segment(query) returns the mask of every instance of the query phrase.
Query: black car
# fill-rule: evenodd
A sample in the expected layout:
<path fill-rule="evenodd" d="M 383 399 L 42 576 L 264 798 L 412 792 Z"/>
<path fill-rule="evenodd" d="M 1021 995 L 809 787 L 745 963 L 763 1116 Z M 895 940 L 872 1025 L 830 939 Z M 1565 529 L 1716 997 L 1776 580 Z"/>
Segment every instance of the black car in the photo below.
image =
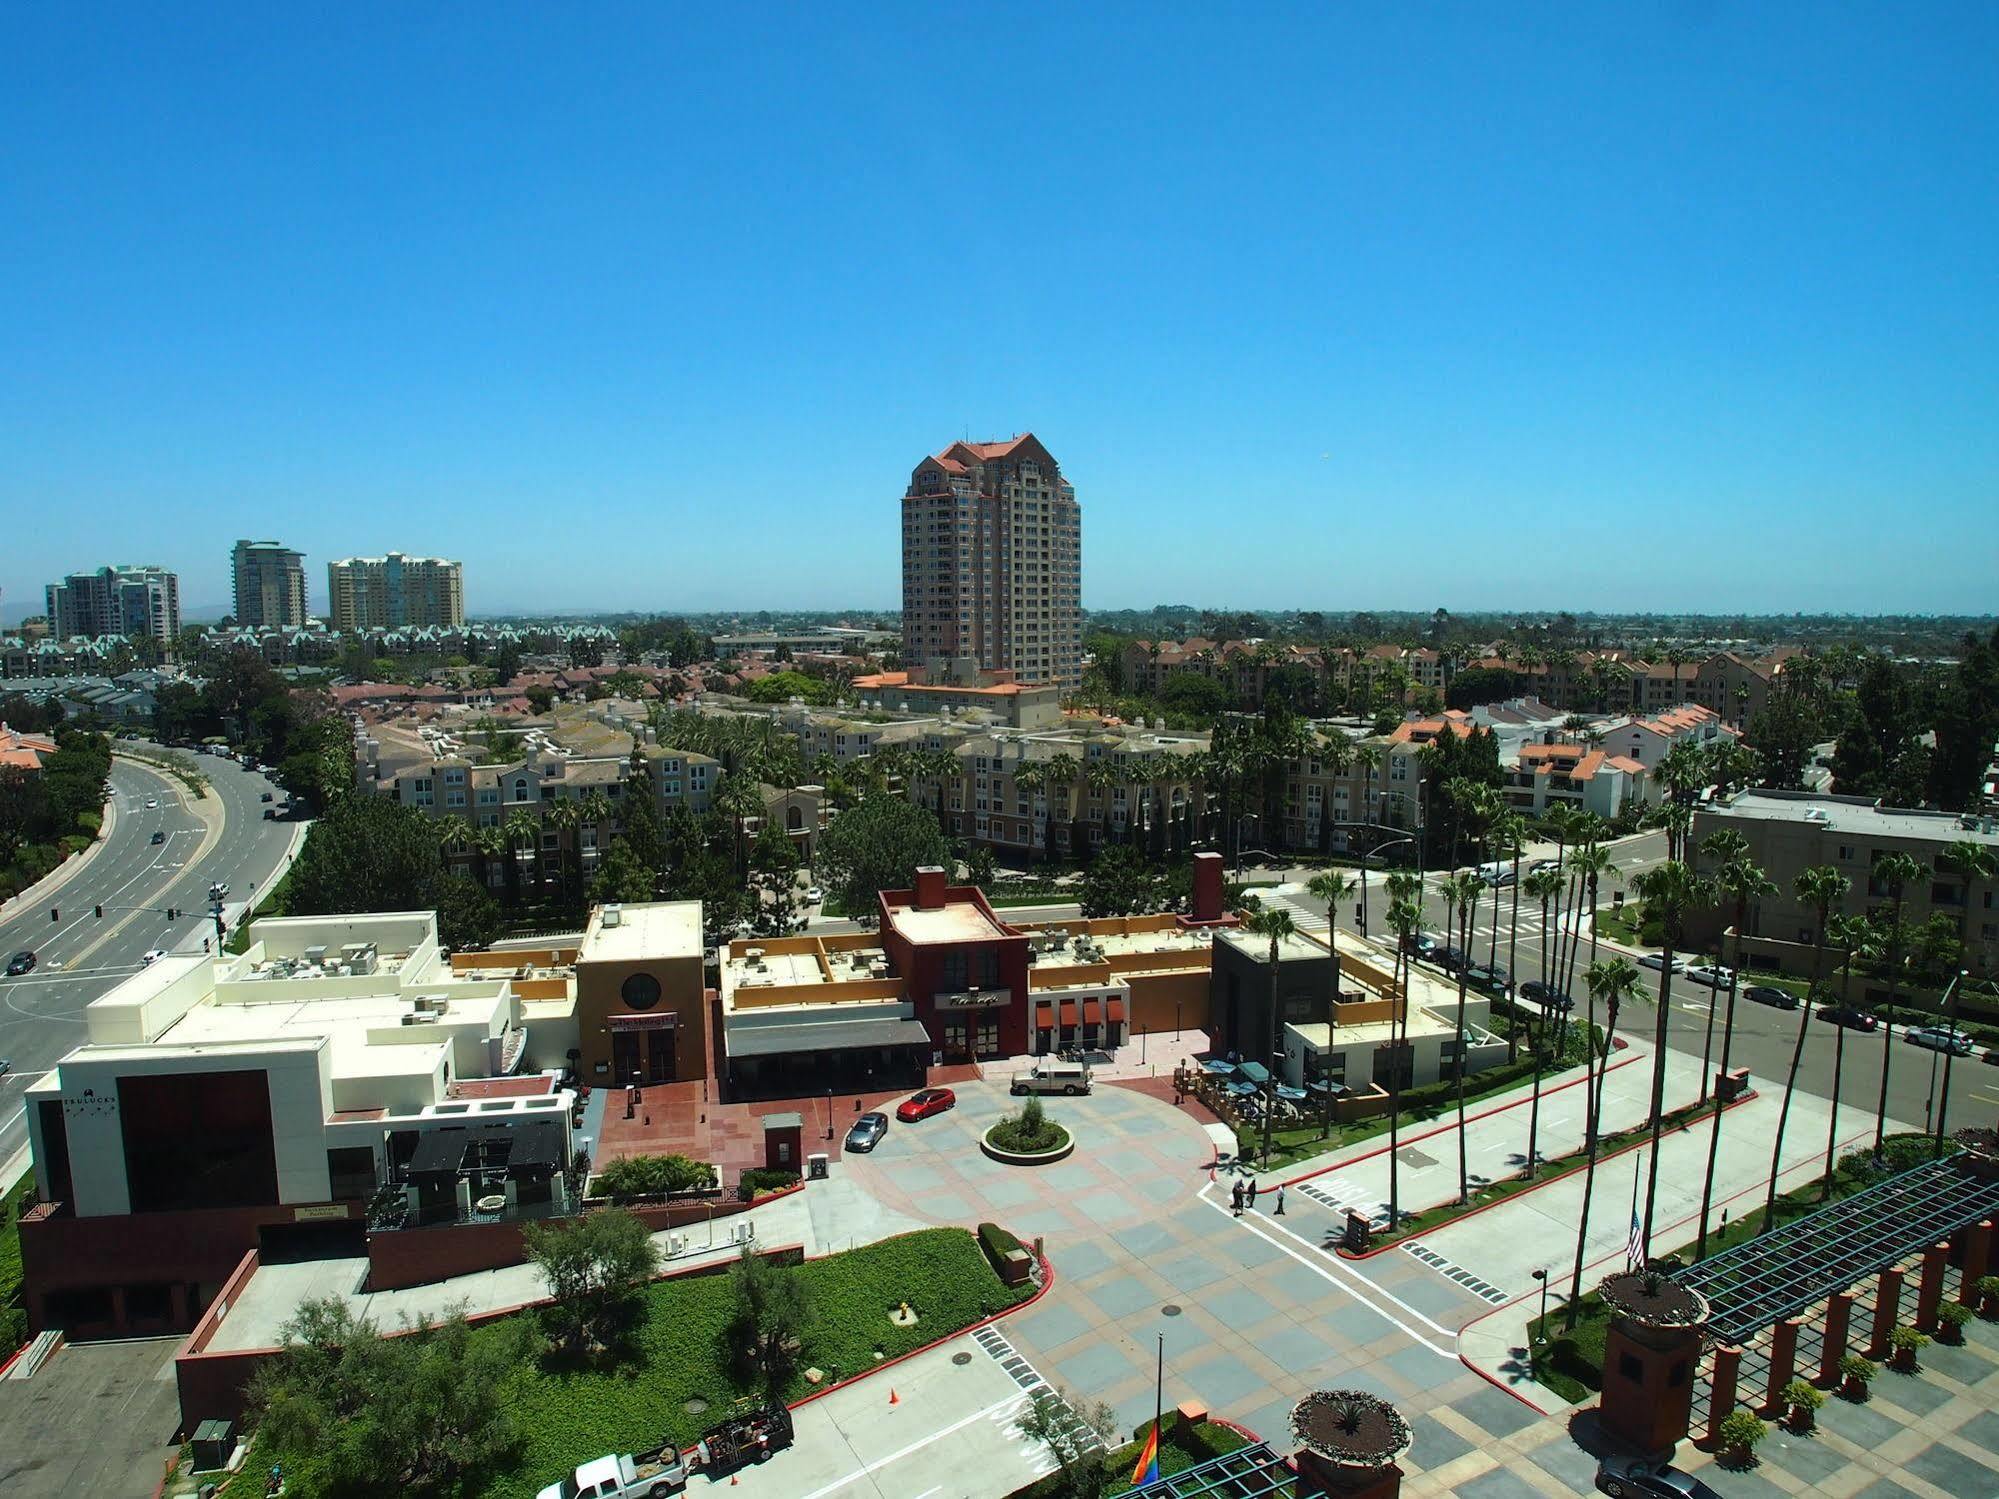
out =
<path fill-rule="evenodd" d="M 1494 995 L 1503 995 L 1511 992 L 1510 972 L 1501 965 L 1472 964 L 1463 969 L 1469 987 Z"/>
<path fill-rule="evenodd" d="M 1612 1457 L 1602 1460 L 1596 1478 L 1596 1487 L 1616 1499 L 1720 1499 L 1716 1492 L 1702 1481 L 1670 1465 L 1641 1458 Z"/>
<path fill-rule="evenodd" d="M 19 976 L 28 973 L 36 966 L 37 958 L 33 950 L 21 950 L 12 955 L 6 967 L 7 976 Z"/>
<path fill-rule="evenodd" d="M 1782 1010 L 1796 1010 L 1800 1005 L 1801 1001 L 1798 995 L 1791 991 L 1774 985 L 1764 984 L 1753 984 L 1741 988 L 1741 996 L 1749 1001 Z"/>
<path fill-rule="evenodd" d="M 1874 1032 L 1878 1027 L 1878 1018 L 1868 1012 L 1851 1006 L 1823 1006 L 1817 1012 L 1817 1018 L 1833 1024 L 1866 1032 Z"/>
<path fill-rule="evenodd" d="M 162 845 L 165 841 L 165 834 L 163 830 L 155 830 L 151 836 L 150 843 L 153 845 Z"/>
<path fill-rule="evenodd" d="M 1442 945 L 1434 935 L 1427 933 L 1417 933 L 1403 939 L 1401 943 L 1401 950 L 1420 959 L 1432 958 L 1440 949 Z"/>
<path fill-rule="evenodd" d="M 867 1152 L 872 1150 L 884 1136 L 888 1127 L 887 1116 L 880 1112 L 868 1112 L 858 1118 L 848 1132 L 845 1139 L 845 1149 L 854 1152 Z"/>
<path fill-rule="evenodd" d="M 1564 1012 L 1574 1009 L 1574 1001 L 1569 995 L 1540 980 L 1532 980 L 1521 985 L 1519 992 L 1521 998 L 1540 1005 L 1545 1009 Z"/>
<path fill-rule="evenodd" d="M 260 794 L 260 802 L 265 803 L 269 803 L 273 801 L 273 792 L 266 791 Z"/>
<path fill-rule="evenodd" d="M 1470 961 L 1466 954 L 1454 946 L 1441 946 L 1427 954 L 1419 954 L 1448 972 L 1454 973 L 1468 966 Z"/>

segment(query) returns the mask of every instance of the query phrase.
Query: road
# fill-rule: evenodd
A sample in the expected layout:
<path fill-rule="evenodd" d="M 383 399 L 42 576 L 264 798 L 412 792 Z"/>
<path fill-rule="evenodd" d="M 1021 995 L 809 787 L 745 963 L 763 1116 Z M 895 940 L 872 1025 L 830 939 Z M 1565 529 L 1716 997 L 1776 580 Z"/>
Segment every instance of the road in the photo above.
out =
<path fill-rule="evenodd" d="M 216 880 L 230 884 L 230 915 L 268 885 L 298 825 L 263 821 L 261 795 L 284 796 L 264 775 L 219 757 L 198 756 L 198 765 L 211 781 L 207 819 L 193 810 L 192 794 L 171 776 L 120 756 L 109 777 L 116 814 L 112 831 L 90 861 L 48 898 L 12 911 L 0 923 L 0 959 L 26 948 L 37 953 L 37 968 L 26 976 L 0 979 L 0 1056 L 10 1060 L 13 1070 L 0 1079 L 0 1162 L 10 1161 L 27 1139 L 20 1106 L 25 1088 L 84 1038 L 84 1008 L 142 966 L 142 955 L 153 948 L 199 948 L 203 936 L 213 937 L 206 892 Z M 168 907 L 182 914 L 169 923 Z"/>

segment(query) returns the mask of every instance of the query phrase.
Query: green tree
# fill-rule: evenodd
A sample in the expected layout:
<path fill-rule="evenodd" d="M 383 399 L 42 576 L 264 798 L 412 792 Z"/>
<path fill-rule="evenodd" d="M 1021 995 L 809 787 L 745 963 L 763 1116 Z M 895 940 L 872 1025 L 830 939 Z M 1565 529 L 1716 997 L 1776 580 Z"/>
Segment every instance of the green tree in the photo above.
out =
<path fill-rule="evenodd" d="M 1733 903 L 1734 956 L 1730 971 L 1725 1018 L 1722 1030 L 1721 1072 L 1724 1076 L 1730 1071 L 1744 956 L 1744 944 L 1750 903 L 1778 894 L 1777 887 L 1751 857 L 1750 843 L 1738 831 L 1725 828 L 1710 834 L 1701 844 L 1701 854 L 1715 866 L 1713 878 L 1718 893 Z M 1711 1138 L 1704 1176 L 1696 1259 L 1704 1256 L 1724 1112 L 1718 1100 L 1711 1121 Z M 1711 1002 L 1703 1051 L 1701 1097 L 1704 1102 L 1708 1092 L 1715 1007 Z"/>
<path fill-rule="evenodd" d="M 600 861 L 589 885 L 589 897 L 592 903 L 640 903 L 653 899 L 654 884 L 652 872 L 641 862 L 627 841 L 621 836 L 613 839 Z"/>
<path fill-rule="evenodd" d="M 755 839 L 749 855 L 750 890 L 754 898 L 753 921 L 759 934 L 773 936 L 787 934 L 796 927 L 798 898 L 797 875 L 801 861 L 791 837 L 775 818 L 766 818 Z"/>
<path fill-rule="evenodd" d="M 1826 940 L 1842 952 L 1842 974 L 1841 1003 L 1851 1003 L 1852 966 L 1857 959 L 1873 959 L 1879 955 L 1873 923 L 1864 916 L 1842 915 L 1831 915 L 1826 928 Z M 1830 1093 L 1827 1166 L 1821 1193 L 1822 1202 L 1830 1199 L 1836 1162 L 1840 1094 L 1843 1078 L 1846 1026 L 1835 1026 L 1835 1062 Z M 1810 998 L 1803 1007 L 1810 1012 Z"/>
<path fill-rule="evenodd" d="M 1582 1296 L 1582 1282 L 1598 1152 L 1603 1088 L 1621 1009 L 1638 993 L 1639 970 L 1629 959 L 1618 956 L 1592 962 L 1585 975 L 1593 1012 L 1599 1002 L 1604 1006 L 1605 1021 L 1603 1042 L 1590 1048 L 1595 1078 L 1593 1085 L 1586 1071 L 1586 1101 L 1585 1170 L 1570 1293 L 1565 1310 L 1565 1328 L 1573 1332 Z"/>
<path fill-rule="evenodd" d="M 488 947 L 498 936 L 502 918 L 498 905 L 484 887 L 466 875 L 440 873 L 434 886 L 433 903 L 438 917 L 440 940 L 454 950 L 478 950 Z"/>
<path fill-rule="evenodd" d="M 1113 1479 L 1105 1460 L 1105 1452 L 1118 1428 L 1116 1414 L 1106 1403 L 1073 1397 L 1064 1390 L 1041 1385 L 1016 1423 L 1021 1434 L 1046 1448 L 1057 1464 L 1058 1499 L 1098 1499 L 1107 1492 Z"/>
<path fill-rule="evenodd" d="M 794 1268 L 766 1258 L 747 1245 L 730 1271 L 732 1310 L 725 1337 L 739 1376 L 757 1380 L 770 1395 L 779 1396 L 801 1353 L 808 1306 L 803 1283 Z"/>
<path fill-rule="evenodd" d="M 650 873 L 654 889 L 668 867 L 655 787 L 649 764 L 642 751 L 634 748 L 618 807 L 618 832 L 641 867 Z M 608 811 L 608 798 L 600 798 L 594 807 L 586 797 L 585 818 L 594 812 Z"/>
<path fill-rule="evenodd" d="M 1282 943 L 1297 931 L 1289 908 L 1273 905 L 1254 912 L 1244 922 L 1244 931 L 1269 942 L 1269 1032 L 1261 1039 L 1267 1046 L 1266 1062 L 1270 1080 L 1264 1101 L 1261 1157 L 1267 1162 L 1270 1156 L 1272 1127 L 1276 1101 L 1274 1089 L 1282 1064 L 1284 1052 L 1279 987 Z"/>
<path fill-rule="evenodd" d="M 1809 998 L 1800 1007 L 1797 1031 L 1772 1149 L 1772 1163 L 1767 1189 L 1764 1215 L 1759 1234 L 1775 1228 L 1775 1205 L 1782 1150 L 1798 1073 L 1815 1002 L 1821 998 L 1828 926 L 1832 910 L 1850 889 L 1850 881 L 1834 866 L 1822 865 L 1806 868 L 1794 879 L 1794 893 L 1799 902 L 1813 909 L 1813 967 Z"/>
<path fill-rule="evenodd" d="M 867 921 L 876 913 L 879 891 L 912 889 L 918 867 L 947 865 L 948 844 L 933 814 L 899 797 L 883 793 L 868 796 L 832 820 L 820 842 L 817 864 L 823 885 L 852 918 Z"/>
<path fill-rule="evenodd" d="M 1907 887 L 1925 877 L 1924 865 L 1905 851 L 1889 854 L 1875 861 L 1870 871 L 1869 894 L 1886 891 L 1891 901 L 1887 945 L 1888 1004 L 1896 1004 L 1907 932 L 1903 919 Z M 1884 1020 L 1881 1028 L 1883 1048 L 1874 1156 L 1879 1161 L 1885 1148 L 1885 1129 L 1892 1057 L 1892 1026 Z"/>
<path fill-rule="evenodd" d="M 1447 907 L 1457 912 L 1459 945 L 1464 957 L 1458 968 L 1453 1075 L 1457 1122 L 1460 1188 L 1459 1203 L 1469 1202 L 1468 1139 L 1465 1117 L 1466 1101 L 1466 1054 L 1470 1046 L 1466 1021 L 1468 971 L 1471 961 L 1472 923 L 1478 901 L 1484 892 L 1484 881 L 1475 871 L 1465 870 L 1449 876 L 1443 884 Z"/>
<path fill-rule="evenodd" d="M 551 1300 L 541 1310 L 541 1322 L 558 1349 L 575 1358 L 600 1350 L 628 1349 L 645 1310 L 645 1288 L 660 1266 L 659 1250 L 644 1222 L 627 1210 L 616 1206 L 595 1210 L 577 1218 L 527 1222 L 522 1231 L 528 1259 L 542 1272 Z"/>
<path fill-rule="evenodd" d="M 1648 915 L 1657 915 L 1663 926 L 1663 959 L 1654 1035 L 1654 1057 L 1650 1107 L 1650 1146 L 1642 1231 L 1644 1256 L 1650 1258 L 1659 1168 L 1659 1145 L 1663 1129 L 1665 1071 L 1668 1054 L 1671 989 L 1675 953 L 1684 947 L 1684 921 L 1693 910 L 1713 903 L 1713 887 L 1688 865 L 1674 858 L 1637 875 L 1631 884 L 1646 903 Z"/>
<path fill-rule="evenodd" d="M 508 1318 L 475 1334 L 459 1314 L 438 1323 L 423 1317 L 394 1337 L 385 1337 L 365 1318 L 356 1318 L 343 1301 L 331 1298 L 303 1303 L 282 1331 L 280 1351 L 254 1374 L 246 1397 L 262 1447 L 283 1465 L 288 1492 L 342 1499 L 368 1499 L 384 1493 L 478 1492 L 518 1449 L 519 1437 L 501 1390 L 520 1364 L 533 1357 L 526 1323 Z"/>
<path fill-rule="evenodd" d="M 1077 896 L 1083 916 L 1089 917 L 1125 916 L 1159 910 L 1163 896 L 1162 884 L 1152 864 L 1140 851 L 1127 844 L 1109 844 L 1098 852 L 1078 885 Z"/>
<path fill-rule="evenodd" d="M 435 904 L 440 866 L 437 841 L 424 813 L 384 798 L 354 798 L 338 803 L 313 824 L 291 872 L 286 900 L 291 914 L 304 915 L 431 909 Z"/>

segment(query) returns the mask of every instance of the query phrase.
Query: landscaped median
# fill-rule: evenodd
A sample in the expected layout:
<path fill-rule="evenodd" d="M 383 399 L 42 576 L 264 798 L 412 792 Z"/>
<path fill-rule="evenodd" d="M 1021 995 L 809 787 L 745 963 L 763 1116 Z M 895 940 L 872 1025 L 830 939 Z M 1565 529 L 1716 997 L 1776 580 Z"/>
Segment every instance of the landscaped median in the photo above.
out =
<path fill-rule="evenodd" d="M 1057 1162 L 1067 1157 L 1074 1149 L 1074 1137 L 1067 1128 L 1046 1117 L 1038 1097 L 1030 1097 L 1018 1114 L 1003 1116 L 980 1136 L 980 1148 L 988 1157 L 1006 1164 L 1030 1166 Z"/>
<path fill-rule="evenodd" d="M 1412 1214 L 1405 1214 L 1399 1228 L 1371 1236 L 1367 1250 L 1355 1251 L 1342 1247 L 1337 1251 L 1343 1258 L 1366 1259 L 1394 1247 L 1405 1240 L 1433 1232 L 1456 1220 L 1473 1215 L 1521 1193 L 1538 1188 L 1588 1168 L 1588 1154 L 1581 1148 L 1571 1153 L 1539 1162 L 1532 1176 L 1515 1176 L 1491 1183 L 1474 1191 L 1468 1201 L 1438 1204 Z M 1599 1167 L 1610 1158 L 1646 1144 L 1651 1136 L 1648 1122 L 1600 1138 L 1595 1156 Z M 1698 1120 L 1712 1118 L 1712 1101 L 1684 1106 L 1668 1113 L 1662 1122 L 1665 1133 L 1687 1128 Z M 1722 1107 L 1730 1110 L 1757 1097 L 1750 1090 Z"/>

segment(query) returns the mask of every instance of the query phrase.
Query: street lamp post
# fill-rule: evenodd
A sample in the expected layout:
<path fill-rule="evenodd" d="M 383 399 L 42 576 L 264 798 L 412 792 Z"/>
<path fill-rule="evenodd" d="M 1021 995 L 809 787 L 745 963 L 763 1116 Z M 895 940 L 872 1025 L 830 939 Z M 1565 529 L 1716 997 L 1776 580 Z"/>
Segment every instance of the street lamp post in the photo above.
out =
<path fill-rule="evenodd" d="M 1968 971 L 1961 969 L 1951 982 L 1943 998 L 1943 1008 L 1946 1015 L 1947 1031 L 1947 1042 L 1942 1061 L 1942 1089 L 1933 1117 L 1933 1159 L 1941 1155 L 1946 1125 L 1952 1063 L 1955 1058 L 1955 1045 L 1958 1034 L 1956 1023 L 1956 996 L 1962 981 L 1968 976 Z"/>
<path fill-rule="evenodd" d="M 1548 1281 L 1549 1277 L 1546 1268 L 1533 1270 L 1532 1277 L 1539 1283 L 1540 1311 L 1538 1322 L 1543 1343 L 1547 1341 L 1546 1326 Z"/>

